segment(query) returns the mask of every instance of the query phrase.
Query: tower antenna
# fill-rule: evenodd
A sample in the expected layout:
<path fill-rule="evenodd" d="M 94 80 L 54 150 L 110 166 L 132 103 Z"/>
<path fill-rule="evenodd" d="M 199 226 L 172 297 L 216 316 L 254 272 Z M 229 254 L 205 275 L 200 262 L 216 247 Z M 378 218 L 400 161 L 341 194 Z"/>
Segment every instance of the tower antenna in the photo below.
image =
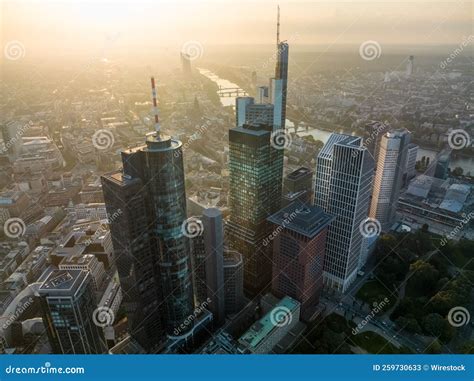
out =
<path fill-rule="evenodd" d="M 155 81 L 154 77 L 151 77 L 152 96 L 153 100 L 153 109 L 155 121 L 155 130 L 157 138 L 159 138 L 160 132 L 160 126 L 158 113 L 157 102 L 157 98 L 155 85 Z"/>
<path fill-rule="evenodd" d="M 280 42 L 280 8 L 278 4 L 277 9 L 277 48 Z"/>

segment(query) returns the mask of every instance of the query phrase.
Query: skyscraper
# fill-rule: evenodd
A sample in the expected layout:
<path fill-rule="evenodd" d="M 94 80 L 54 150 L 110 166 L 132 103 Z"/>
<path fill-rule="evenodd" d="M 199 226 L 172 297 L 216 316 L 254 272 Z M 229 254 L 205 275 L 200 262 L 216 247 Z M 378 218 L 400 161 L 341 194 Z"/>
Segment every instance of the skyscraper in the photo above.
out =
<path fill-rule="evenodd" d="M 414 56 L 412 55 L 411 54 L 408 58 L 406 69 L 406 76 L 408 77 L 412 76 L 414 68 Z"/>
<path fill-rule="evenodd" d="M 44 323 L 54 354 L 98 354 L 105 353 L 107 349 L 102 327 L 93 320 L 97 318 L 97 302 L 95 298 L 91 277 L 87 271 L 77 270 L 53 270 L 38 289 L 41 302 Z"/>
<path fill-rule="evenodd" d="M 403 178 L 406 168 L 408 148 L 410 141 L 410 133 L 406 130 L 395 130 L 384 134 L 381 139 L 375 174 L 371 204 L 369 216 L 379 221 L 381 225 L 382 230 L 387 231 L 393 223 L 396 215 L 396 210 L 399 194 L 404 180 Z"/>
<path fill-rule="evenodd" d="M 149 292 L 156 295 L 155 300 L 148 306 L 149 314 L 160 316 L 160 306 L 163 305 L 163 318 L 166 330 L 170 336 L 192 313 L 194 305 L 191 272 L 189 240 L 183 228 L 186 217 L 186 205 L 182 145 L 180 141 L 160 133 L 160 126 L 156 106 L 156 95 L 154 81 L 152 77 L 153 100 L 155 113 L 155 132 L 147 134 L 146 145 L 122 152 L 123 172 L 116 172 L 103 177 L 104 196 L 108 214 L 113 213 L 118 205 L 127 210 L 129 220 L 125 223 L 132 239 L 140 237 L 138 248 L 133 241 L 124 241 L 122 227 L 114 219 L 111 223 L 111 230 L 115 243 L 119 244 L 118 250 L 121 250 L 121 245 L 134 246 L 125 253 L 131 256 L 129 265 L 133 271 L 139 259 L 135 254 L 143 255 L 148 262 L 147 271 L 135 274 L 142 283 L 139 287 L 139 294 Z M 139 210 L 132 210 L 119 189 L 125 185 L 115 186 L 118 178 L 120 183 L 126 182 L 135 185 L 133 194 L 128 195 L 131 202 L 138 204 Z M 190 330 L 193 324 L 189 324 L 186 328 Z M 140 222 L 135 224 L 135 217 Z M 108 187 L 110 192 L 105 191 Z"/>
<path fill-rule="evenodd" d="M 242 127 L 244 123 L 255 124 L 267 124 L 272 125 L 273 131 L 285 128 L 286 112 L 287 87 L 288 71 L 289 46 L 287 42 L 281 42 L 279 37 L 280 29 L 280 13 L 278 7 L 276 59 L 275 77 L 270 79 L 269 87 L 263 86 L 258 89 L 257 103 L 253 97 L 240 97 L 236 98 L 236 127 Z"/>
<path fill-rule="evenodd" d="M 406 186 L 411 179 L 416 176 L 416 161 L 419 147 L 415 144 L 411 142 L 408 146 L 407 159 L 406 169 L 405 182 L 404 186 Z"/>
<path fill-rule="evenodd" d="M 270 224 L 266 221 L 267 217 L 280 209 L 283 163 L 283 157 L 282 150 L 275 149 L 271 144 L 271 135 L 272 127 L 261 125 L 257 126 L 248 125 L 229 130 L 229 158 L 230 186 L 229 197 L 230 217 L 228 225 L 229 246 L 243 255 L 244 263 L 244 288 L 249 294 L 254 295 L 260 291 L 269 284 L 271 277 L 271 251 L 263 245 L 263 241 L 270 233 Z"/>
<path fill-rule="evenodd" d="M 280 116 L 278 123 L 279 128 L 285 128 L 286 114 L 287 87 L 288 75 L 289 49 L 288 43 L 280 40 L 280 10 L 278 5 L 277 32 L 277 59 L 275 71 L 275 77 L 272 83 L 272 101 L 275 106 L 274 114 Z"/>
<path fill-rule="evenodd" d="M 224 277 L 225 311 L 226 315 L 232 315 L 240 312 L 244 304 L 243 283 L 243 278 L 244 276 L 242 255 L 236 251 L 227 249 L 224 250 Z"/>
<path fill-rule="evenodd" d="M 287 175 L 284 181 L 283 186 L 282 203 L 282 207 L 285 207 L 293 202 L 298 201 L 301 203 L 311 203 L 312 199 L 312 180 L 313 172 L 308 168 L 304 167 L 300 167 Z"/>
<path fill-rule="evenodd" d="M 309 318 L 319 300 L 319 296 L 323 286 L 323 267 L 325 252 L 327 230 L 332 218 L 319 207 L 294 202 L 271 216 L 267 219 L 274 224 L 274 231 L 279 233 L 273 238 L 273 255 L 272 292 L 278 297 L 290 296 L 301 303 L 301 312 L 304 318 Z"/>
<path fill-rule="evenodd" d="M 209 208 L 204 210 L 202 215 L 204 242 L 206 257 L 205 262 L 206 274 L 207 296 L 210 301 L 209 308 L 214 317 L 214 322 L 218 325 L 224 324 L 225 318 L 224 270 L 224 258 L 223 253 L 224 239 L 222 214 L 218 208 Z"/>
<path fill-rule="evenodd" d="M 329 286 L 345 292 L 357 275 L 362 244 L 362 235 L 359 228 L 361 224 L 368 215 L 368 211 L 374 166 L 374 160 L 366 148 L 362 146 L 362 139 L 358 137 L 333 133 L 318 155 L 316 164 L 314 204 L 321 207 L 327 213 L 335 217 L 328 230 L 324 268 L 324 280 Z"/>

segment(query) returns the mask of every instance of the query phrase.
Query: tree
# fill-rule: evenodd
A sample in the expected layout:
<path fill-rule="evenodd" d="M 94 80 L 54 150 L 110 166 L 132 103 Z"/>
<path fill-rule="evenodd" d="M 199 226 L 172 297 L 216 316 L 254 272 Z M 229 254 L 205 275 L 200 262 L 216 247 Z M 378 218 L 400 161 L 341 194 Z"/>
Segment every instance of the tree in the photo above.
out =
<path fill-rule="evenodd" d="M 463 174 L 463 169 L 461 167 L 457 167 L 452 171 L 452 175 L 455 176 L 462 176 Z"/>
<path fill-rule="evenodd" d="M 425 295 L 423 296 L 431 295 L 435 289 L 436 284 L 439 278 L 439 273 L 434 266 L 422 260 L 419 260 L 410 265 L 410 270 L 413 274 L 409 279 L 407 283 L 407 291 L 412 295 Z"/>
<path fill-rule="evenodd" d="M 454 329 L 440 314 L 432 313 L 428 315 L 423 319 L 423 328 L 426 333 L 432 336 L 439 338 L 442 342 L 447 342 L 453 337 L 454 333 Z"/>

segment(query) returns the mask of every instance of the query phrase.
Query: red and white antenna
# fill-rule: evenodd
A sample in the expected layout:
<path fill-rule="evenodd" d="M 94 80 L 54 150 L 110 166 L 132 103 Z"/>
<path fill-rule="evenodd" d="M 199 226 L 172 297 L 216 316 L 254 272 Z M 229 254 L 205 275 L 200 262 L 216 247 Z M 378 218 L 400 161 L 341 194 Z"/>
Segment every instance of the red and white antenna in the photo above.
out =
<path fill-rule="evenodd" d="M 155 81 L 154 77 L 151 77 L 152 96 L 153 100 L 153 109 L 155 121 L 155 129 L 157 136 L 158 138 L 159 136 L 160 130 L 160 126 L 158 113 L 157 102 L 157 97 L 156 92 Z"/>

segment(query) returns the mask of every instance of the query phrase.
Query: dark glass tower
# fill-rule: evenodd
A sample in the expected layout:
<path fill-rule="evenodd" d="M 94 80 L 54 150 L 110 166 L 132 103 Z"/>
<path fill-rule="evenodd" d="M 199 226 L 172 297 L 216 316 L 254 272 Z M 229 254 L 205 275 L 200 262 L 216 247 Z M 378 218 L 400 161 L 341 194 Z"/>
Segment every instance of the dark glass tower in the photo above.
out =
<path fill-rule="evenodd" d="M 281 80 L 281 122 L 280 126 L 284 129 L 285 128 L 286 114 L 287 93 L 288 71 L 289 51 L 289 47 L 288 43 L 284 42 L 278 42 L 277 49 L 277 59 L 275 71 L 275 80 Z"/>
<path fill-rule="evenodd" d="M 52 349 L 55 354 L 98 354 L 105 353 L 107 349 L 102 328 L 94 323 L 94 317 L 97 306 L 91 276 L 87 271 L 75 270 L 54 270 L 42 284 L 38 291 L 41 302 L 44 323 Z"/>
<path fill-rule="evenodd" d="M 156 342 L 160 335 L 160 316 L 166 330 L 170 335 L 192 314 L 194 305 L 188 239 L 184 234 L 182 227 L 186 217 L 186 201 L 181 142 L 155 132 L 147 135 L 146 145 L 122 153 L 123 173 L 116 173 L 103 176 L 104 196 L 109 217 L 120 208 L 124 213 L 117 219 L 111 219 L 111 230 L 115 249 L 119 251 L 125 248 L 127 259 L 122 259 L 131 270 L 137 283 L 129 286 L 137 287 L 138 297 L 135 302 L 150 311 L 144 317 L 149 323 L 149 331 L 154 335 L 148 339 Z M 124 196 L 125 186 L 122 190 L 114 184 L 114 178 L 120 178 L 123 183 L 136 183 L 137 186 L 129 190 L 128 201 Z M 123 217 L 126 221 L 121 224 L 117 223 Z M 122 276 L 127 277 L 127 272 L 121 271 Z M 129 230 L 123 232 L 123 226 Z M 142 261 L 141 254 L 147 260 Z M 192 329 L 192 323 L 186 327 Z"/>
<path fill-rule="evenodd" d="M 229 150 L 230 192 L 229 196 L 230 212 L 230 217 L 228 225 L 229 246 L 243 255 L 244 263 L 244 285 L 246 293 L 250 295 L 255 295 L 269 285 L 271 277 L 271 251 L 269 247 L 263 245 L 263 241 L 270 233 L 271 226 L 267 221 L 267 217 L 279 210 L 281 197 L 283 164 L 283 150 L 277 150 L 271 144 L 271 126 L 259 125 L 261 126 L 246 125 L 229 130 Z"/>

